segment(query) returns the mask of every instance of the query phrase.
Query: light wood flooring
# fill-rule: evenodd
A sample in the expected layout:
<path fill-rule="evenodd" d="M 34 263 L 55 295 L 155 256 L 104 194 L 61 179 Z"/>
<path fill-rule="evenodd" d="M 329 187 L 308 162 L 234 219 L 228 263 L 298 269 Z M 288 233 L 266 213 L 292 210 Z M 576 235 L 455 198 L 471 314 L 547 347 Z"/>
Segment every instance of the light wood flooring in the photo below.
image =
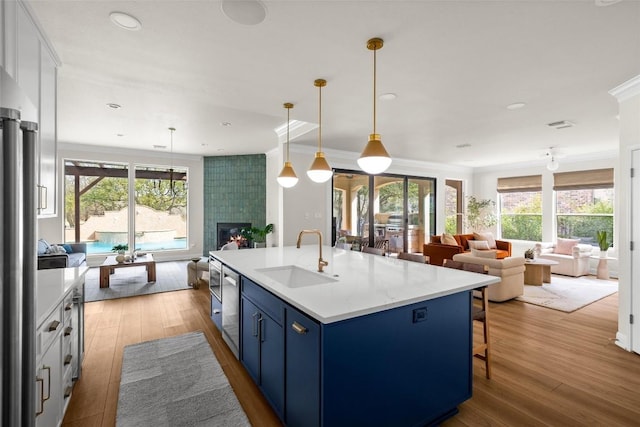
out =
<path fill-rule="evenodd" d="M 474 396 L 459 407 L 460 413 L 442 425 L 447 426 L 640 426 L 640 356 L 620 349 L 614 343 L 617 326 L 618 295 L 615 294 L 573 313 L 564 313 L 516 301 L 490 305 L 493 361 L 492 380 L 485 379 L 483 362 L 474 358 Z M 200 330 L 204 332 L 250 420 L 254 426 L 280 426 L 279 422 L 240 364 L 233 356 L 208 317 L 209 307 L 209 290 L 204 287 L 198 290 L 187 290 L 90 303 L 86 303 L 86 351 L 82 378 L 75 386 L 63 426 L 114 426 L 123 349 L 124 345 Z"/>

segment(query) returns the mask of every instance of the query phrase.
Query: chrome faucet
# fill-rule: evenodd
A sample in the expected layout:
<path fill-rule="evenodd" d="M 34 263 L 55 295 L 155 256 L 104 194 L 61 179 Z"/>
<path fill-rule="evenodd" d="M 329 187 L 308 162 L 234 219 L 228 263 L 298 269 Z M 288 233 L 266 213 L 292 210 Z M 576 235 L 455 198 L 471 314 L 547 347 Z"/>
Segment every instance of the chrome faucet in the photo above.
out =
<path fill-rule="evenodd" d="M 301 239 L 304 234 L 317 234 L 319 239 L 319 251 L 318 268 L 318 272 L 323 272 L 323 267 L 329 265 L 327 261 L 323 260 L 322 255 L 322 233 L 317 229 L 310 230 L 303 230 L 298 234 L 296 247 L 300 249 Z"/>

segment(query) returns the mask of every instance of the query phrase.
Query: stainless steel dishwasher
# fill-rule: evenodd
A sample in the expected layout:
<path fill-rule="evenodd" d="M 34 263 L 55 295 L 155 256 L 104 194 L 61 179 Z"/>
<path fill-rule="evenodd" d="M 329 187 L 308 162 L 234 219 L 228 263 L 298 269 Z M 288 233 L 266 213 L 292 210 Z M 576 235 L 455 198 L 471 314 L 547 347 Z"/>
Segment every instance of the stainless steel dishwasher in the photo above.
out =
<path fill-rule="evenodd" d="M 223 338 L 234 354 L 238 359 L 239 355 L 240 323 L 239 303 L 240 301 L 240 278 L 238 273 L 223 265 L 222 270 L 222 334 Z"/>

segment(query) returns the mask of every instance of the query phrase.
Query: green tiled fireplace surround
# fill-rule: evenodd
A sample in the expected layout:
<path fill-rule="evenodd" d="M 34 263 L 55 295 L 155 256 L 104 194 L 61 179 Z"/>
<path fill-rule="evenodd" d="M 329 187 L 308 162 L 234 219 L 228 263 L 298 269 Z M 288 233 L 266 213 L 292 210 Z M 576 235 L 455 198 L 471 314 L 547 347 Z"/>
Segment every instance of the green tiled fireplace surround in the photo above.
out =
<path fill-rule="evenodd" d="M 211 250 L 216 250 L 218 246 L 217 237 L 217 223 L 250 223 L 254 226 L 264 227 L 266 215 L 266 157 L 263 153 L 254 155 L 204 157 L 204 256 Z"/>

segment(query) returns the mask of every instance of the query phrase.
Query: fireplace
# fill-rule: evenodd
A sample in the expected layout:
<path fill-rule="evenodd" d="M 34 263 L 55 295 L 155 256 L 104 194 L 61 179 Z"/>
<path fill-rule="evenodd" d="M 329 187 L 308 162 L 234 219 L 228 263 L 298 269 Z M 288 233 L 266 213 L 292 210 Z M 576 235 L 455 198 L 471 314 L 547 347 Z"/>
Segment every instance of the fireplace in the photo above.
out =
<path fill-rule="evenodd" d="M 251 228 L 252 224 L 250 223 L 217 223 L 217 249 L 219 249 L 225 244 L 232 240 L 236 240 L 240 248 L 248 248 L 248 242 L 244 239 L 236 239 L 241 236 L 241 230 L 245 228 Z"/>

